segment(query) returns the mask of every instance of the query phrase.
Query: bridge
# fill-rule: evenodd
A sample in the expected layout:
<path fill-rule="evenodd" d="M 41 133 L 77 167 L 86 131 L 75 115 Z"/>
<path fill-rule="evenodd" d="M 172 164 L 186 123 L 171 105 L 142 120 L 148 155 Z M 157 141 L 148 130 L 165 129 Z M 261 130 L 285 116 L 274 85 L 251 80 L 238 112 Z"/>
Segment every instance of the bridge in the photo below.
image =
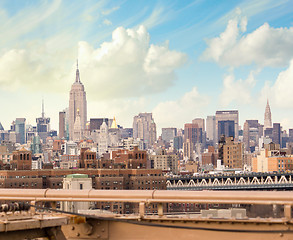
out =
<path fill-rule="evenodd" d="M 199 239 L 203 240 L 212 239 L 244 239 L 273 239 L 293 239 L 293 221 L 292 216 L 293 192 L 255 191 L 252 195 L 250 191 L 240 191 L 236 193 L 229 191 L 177 191 L 155 190 L 97 190 L 29 189 L 0 189 L 0 201 L 10 203 L 1 205 L 0 228 L 0 239 L 32 239 L 36 238 L 64 240 L 95 239 L 111 240 L 124 239 Z M 56 207 L 59 202 L 129 202 L 138 204 L 139 210 L 137 214 L 91 213 L 91 211 L 78 213 L 66 212 Z M 228 208 L 225 214 L 219 215 L 215 214 L 215 209 L 208 209 L 199 213 L 177 214 L 167 213 L 164 206 L 171 203 L 185 203 L 217 205 L 224 204 L 233 206 L 237 213 L 235 216 L 227 215 Z M 242 208 L 236 208 L 244 205 L 257 205 L 276 206 L 283 211 L 282 217 L 274 218 L 253 218 L 240 213 Z M 157 203 L 158 209 L 157 214 L 146 214 L 146 206 Z M 29 209 L 22 206 L 29 206 Z"/>
<path fill-rule="evenodd" d="M 250 172 L 252 173 L 236 174 L 219 174 L 213 175 L 207 174 L 199 176 L 181 176 L 169 177 L 166 182 L 168 190 L 293 190 L 293 173 L 291 172 L 277 173 L 279 172 L 269 173 L 258 173 Z"/>

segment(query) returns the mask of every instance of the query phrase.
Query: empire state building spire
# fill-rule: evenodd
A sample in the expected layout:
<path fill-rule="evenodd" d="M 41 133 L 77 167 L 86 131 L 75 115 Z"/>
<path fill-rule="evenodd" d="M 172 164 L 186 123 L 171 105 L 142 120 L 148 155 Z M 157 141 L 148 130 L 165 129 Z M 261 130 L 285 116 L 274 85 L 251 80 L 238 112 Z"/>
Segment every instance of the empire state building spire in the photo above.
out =
<path fill-rule="evenodd" d="M 269 102 L 267 99 L 267 103 L 264 116 L 264 129 L 271 128 L 272 128 L 271 112 L 269 104 Z"/>
<path fill-rule="evenodd" d="M 75 82 L 77 83 L 81 83 L 80 78 L 78 64 L 78 59 L 77 61 L 77 65 L 76 74 L 76 78 Z"/>

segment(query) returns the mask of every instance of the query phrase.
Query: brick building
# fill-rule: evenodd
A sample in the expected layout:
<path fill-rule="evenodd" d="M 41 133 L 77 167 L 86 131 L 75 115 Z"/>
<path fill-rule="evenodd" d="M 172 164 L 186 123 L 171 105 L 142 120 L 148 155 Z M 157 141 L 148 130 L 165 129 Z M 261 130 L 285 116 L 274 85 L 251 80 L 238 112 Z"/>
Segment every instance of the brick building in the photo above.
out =
<path fill-rule="evenodd" d="M 203 153 L 202 156 L 202 165 L 206 165 L 213 164 L 214 167 L 216 167 L 217 163 L 218 155 L 213 146 L 208 146 L 208 151 L 207 153 Z"/>
<path fill-rule="evenodd" d="M 156 189 L 161 190 L 166 190 L 166 179 L 162 174 L 162 170 L 157 170 L 153 169 L 149 170 L 145 169 L 70 169 L 66 170 L 60 169 L 50 169 L 46 170 L 32 170 L 31 171 L 17 170 L 13 171 L 9 170 L 0 170 L 0 188 L 16 188 L 39 189 L 44 188 L 59 189 L 63 188 L 63 180 L 67 175 L 74 174 L 87 174 L 92 180 L 92 185 L 94 189 L 109 190 L 121 190 L 125 189 L 132 190 L 152 190 Z M 138 211 L 138 205 L 131 203 L 116 203 L 104 202 L 97 205 L 98 208 L 120 213 L 132 213 Z M 151 205 L 146 208 L 147 213 L 157 212 L 156 205 Z"/>
<path fill-rule="evenodd" d="M 16 151 L 13 151 L 12 155 L 13 155 L 11 163 L 11 169 L 14 170 L 31 170 L 32 166 L 32 152 L 27 150 L 24 148 L 21 149 Z"/>
<path fill-rule="evenodd" d="M 279 171 L 277 172 L 284 171 L 292 171 L 293 169 L 293 157 L 292 155 L 288 155 L 284 152 L 280 150 L 276 150 L 262 149 L 258 155 L 256 157 L 252 158 L 252 171 L 257 172 L 270 172 Z"/>
<path fill-rule="evenodd" d="M 139 146 L 134 146 L 133 150 L 121 149 L 114 151 L 112 151 L 112 160 L 113 158 L 115 164 L 124 164 L 126 169 L 146 169 L 147 167 L 147 152 L 143 150 L 139 150 L 138 147 Z"/>
<path fill-rule="evenodd" d="M 80 155 L 79 164 L 79 168 L 96 168 L 97 163 L 96 162 L 96 152 L 90 151 L 89 148 L 81 148 Z"/>
<path fill-rule="evenodd" d="M 62 155 L 60 161 L 60 168 L 63 169 L 69 169 L 78 168 L 80 159 L 80 156 L 78 155 Z"/>
<path fill-rule="evenodd" d="M 223 147 L 223 162 L 226 167 L 231 168 L 242 168 L 243 166 L 244 151 L 244 147 L 243 143 L 235 143 L 233 137 L 227 137 L 225 143 Z"/>

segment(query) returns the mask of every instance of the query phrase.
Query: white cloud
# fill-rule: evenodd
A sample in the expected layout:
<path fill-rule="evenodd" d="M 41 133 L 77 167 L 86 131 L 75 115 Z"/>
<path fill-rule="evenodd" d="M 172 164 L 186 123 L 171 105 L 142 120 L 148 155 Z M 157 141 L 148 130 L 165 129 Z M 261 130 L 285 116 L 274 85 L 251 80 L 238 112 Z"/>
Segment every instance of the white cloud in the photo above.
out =
<path fill-rule="evenodd" d="M 116 11 L 121 7 L 119 6 L 115 6 L 115 7 L 102 11 L 102 14 L 106 16 L 111 14 L 112 13 Z"/>
<path fill-rule="evenodd" d="M 191 91 L 186 93 L 179 99 L 175 101 L 168 101 L 159 103 L 153 110 L 154 119 L 157 124 L 159 130 L 162 127 L 181 127 L 182 129 L 184 123 L 190 121 L 196 117 L 201 116 L 203 112 L 205 107 L 209 104 L 209 98 L 200 94 L 195 86 Z"/>
<path fill-rule="evenodd" d="M 285 70 L 279 73 L 278 77 L 273 85 L 270 84 L 270 82 L 266 82 L 261 92 L 260 99 L 266 99 L 266 98 L 270 99 L 273 103 L 273 104 L 279 108 L 287 108 L 291 109 L 293 104 L 293 96 L 292 92 L 293 86 L 293 58 L 290 62 L 289 67 Z"/>
<path fill-rule="evenodd" d="M 207 41 L 208 47 L 203 54 L 203 59 L 208 60 L 213 60 L 217 62 L 221 62 L 222 58 L 225 53 L 226 49 L 231 49 L 236 43 L 238 36 L 239 32 L 238 25 L 238 21 L 234 19 L 235 20 L 229 20 L 228 24 L 225 31 L 224 32 L 219 35 L 221 36 L 208 40 Z"/>
<path fill-rule="evenodd" d="M 235 9 L 233 9 L 219 19 L 216 23 L 217 24 L 225 24 L 228 20 L 240 15 L 243 14 L 249 18 L 258 15 L 260 15 L 269 11 L 272 10 L 274 11 L 274 14 L 269 17 L 277 18 L 279 13 L 276 12 L 276 9 L 281 6 L 286 7 L 286 4 L 290 5 L 287 0 L 281 0 L 277 1 L 273 0 L 257 0 L 259 1 L 251 0 L 245 0 L 240 3 Z M 284 9 L 283 11 L 280 11 L 283 13 Z"/>
<path fill-rule="evenodd" d="M 168 14 L 164 14 L 166 10 L 167 9 L 165 9 L 161 7 L 156 7 L 152 12 L 151 14 L 142 24 L 148 28 L 149 29 L 160 24 L 165 21 L 168 17 Z"/>
<path fill-rule="evenodd" d="M 230 74 L 224 77 L 223 85 L 223 89 L 221 94 L 220 97 L 220 101 L 223 106 L 226 107 L 232 102 L 237 102 L 239 105 L 251 103 L 251 91 L 253 87 L 254 87 L 256 82 L 254 76 L 255 72 L 250 72 L 250 73 L 247 79 L 245 80 L 240 79 L 235 81 L 235 78 L 233 74 Z"/>
<path fill-rule="evenodd" d="M 149 44 L 150 38 L 149 34 L 142 25 L 137 30 L 120 27 L 113 32 L 111 41 L 102 43 L 100 47 L 95 48 L 87 42 L 79 42 L 78 47 L 78 55 L 80 66 L 81 80 L 85 85 L 89 98 L 104 99 L 138 96 L 159 92 L 169 88 L 176 79 L 175 70 L 186 62 L 186 55 L 180 52 L 173 51 L 169 49 L 168 44 L 162 45 Z M 9 85 L 15 88 L 20 87 L 26 87 L 31 90 L 43 88 L 47 91 L 61 92 L 68 91 L 75 76 L 75 64 L 68 65 L 69 62 L 73 63 L 76 58 L 75 48 L 70 45 L 66 46 L 62 44 L 58 47 L 56 41 L 55 37 L 44 42 L 38 41 L 34 41 L 27 44 L 25 49 L 11 49 L 3 52 L 0 56 L 0 87 L 4 88 Z"/>
<path fill-rule="evenodd" d="M 281 119 L 280 124 L 281 122 L 282 129 L 284 130 L 288 129 L 287 130 L 291 128 L 292 128 L 292 120 L 290 118 L 284 117 L 286 118 Z M 289 134 L 288 130 L 287 133 L 288 134 Z"/>
<path fill-rule="evenodd" d="M 122 27 L 117 28 L 112 34 L 112 40 L 109 42 L 104 42 L 100 47 L 96 49 L 87 42 L 80 42 L 78 53 L 81 67 L 82 81 L 86 82 L 87 87 L 87 91 L 91 92 L 97 98 L 102 99 L 107 98 L 139 96 L 163 91 L 173 84 L 176 78 L 175 71 L 179 67 L 186 62 L 186 55 L 180 52 L 170 50 L 167 44 L 163 45 L 149 44 L 150 38 L 149 34 L 142 25 L 137 30 L 133 29 L 126 29 Z"/>
<path fill-rule="evenodd" d="M 108 26 L 112 25 L 112 22 L 110 20 L 106 19 L 103 21 L 103 24 Z"/>
<path fill-rule="evenodd" d="M 240 31 L 246 31 L 247 20 L 243 17 L 241 20 L 235 19 L 229 21 L 226 30 L 217 37 L 206 41 L 208 46 L 202 56 L 203 60 L 212 60 L 222 65 L 226 65 L 236 67 L 243 65 L 257 64 L 262 67 L 267 66 L 279 67 L 280 66 L 286 66 L 288 62 L 293 56 L 293 48 L 291 47 L 293 43 L 293 27 L 287 28 L 276 28 L 270 27 L 268 23 L 265 23 L 261 26 L 251 33 L 241 35 Z"/>
<path fill-rule="evenodd" d="M 44 42 L 35 41 L 29 44 L 28 44 L 26 49 L 11 49 L 3 52 L 0 56 L 0 86 L 2 89 L 14 91 L 20 88 L 32 91 L 57 92 L 63 92 L 63 90 L 69 87 L 70 79 L 68 76 L 68 64 L 62 64 L 62 62 L 68 62 L 68 60 L 72 61 L 75 56 L 67 48 L 63 49 L 57 49 L 53 50 L 50 45 L 50 41 Z M 72 74 L 71 78 L 73 78 Z"/>

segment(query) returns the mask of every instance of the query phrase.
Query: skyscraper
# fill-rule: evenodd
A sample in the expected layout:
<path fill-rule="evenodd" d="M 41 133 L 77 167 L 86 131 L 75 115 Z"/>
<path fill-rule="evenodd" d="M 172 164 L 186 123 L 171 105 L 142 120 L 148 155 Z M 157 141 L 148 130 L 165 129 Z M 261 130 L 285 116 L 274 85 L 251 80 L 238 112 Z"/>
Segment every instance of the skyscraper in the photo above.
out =
<path fill-rule="evenodd" d="M 136 138 L 140 138 L 144 143 L 146 148 L 147 148 L 154 144 L 156 140 L 156 125 L 153 118 L 152 117 L 152 113 L 139 113 L 139 115 L 134 117 L 133 122 L 133 136 L 136 140 Z"/>
<path fill-rule="evenodd" d="M 187 142 L 188 139 L 194 146 L 197 143 L 202 143 L 203 141 L 203 129 L 196 124 L 190 123 L 186 123 L 184 126 L 184 142 Z"/>
<path fill-rule="evenodd" d="M 59 138 L 61 139 L 66 137 L 66 114 L 65 110 L 60 112 L 59 113 Z"/>
<path fill-rule="evenodd" d="M 174 139 L 175 136 L 177 136 L 177 128 L 162 128 L 162 140 L 168 142 L 169 142 Z"/>
<path fill-rule="evenodd" d="M 20 138 L 15 141 L 21 144 L 25 144 L 26 142 L 26 119 L 24 118 L 16 118 L 15 123 L 15 132 L 18 136 Z"/>
<path fill-rule="evenodd" d="M 215 130 L 216 126 L 214 125 L 216 125 L 216 121 L 215 116 L 207 116 L 206 123 L 206 130 L 207 138 L 210 140 L 215 141 L 216 135 Z"/>
<path fill-rule="evenodd" d="M 235 141 L 238 141 L 238 133 L 239 127 L 238 123 L 239 121 L 238 110 L 231 110 L 229 111 L 216 111 L 216 129 L 215 133 L 216 135 L 216 140 L 217 142 L 220 138 L 221 134 L 227 134 L 230 136 L 226 136 L 224 137 L 229 137 L 233 136 L 235 139 Z"/>
<path fill-rule="evenodd" d="M 232 120 L 227 120 L 223 121 L 218 121 L 218 136 L 224 135 L 226 137 L 233 137 L 234 139 L 235 135 L 235 122 Z"/>
<path fill-rule="evenodd" d="M 192 120 L 192 124 L 198 124 L 198 127 L 202 129 L 203 132 L 205 132 L 205 120 L 201 118 L 197 118 Z"/>
<path fill-rule="evenodd" d="M 253 147 L 254 149 L 257 145 L 258 147 L 259 139 L 263 134 L 262 125 L 261 126 L 258 122 L 258 120 L 246 120 L 244 124 L 243 131 L 243 140 L 246 152 L 247 151 L 253 151 Z"/>
<path fill-rule="evenodd" d="M 77 109 L 77 114 L 74 124 L 73 138 L 71 139 L 75 142 L 78 142 L 82 140 L 82 131 L 84 128 L 82 129 L 81 123 L 81 119 L 79 111 L 79 109 Z"/>
<path fill-rule="evenodd" d="M 42 112 L 41 117 L 37 118 L 36 120 L 37 126 L 37 130 L 38 134 L 44 143 L 49 134 L 50 128 L 50 118 L 45 117 L 44 106 L 44 100 L 42 100 Z"/>
<path fill-rule="evenodd" d="M 272 132 L 273 136 L 273 143 L 278 144 L 282 145 L 281 144 L 281 128 L 280 123 L 273 123 L 273 134 Z"/>
<path fill-rule="evenodd" d="M 100 127 L 100 132 L 98 142 L 98 151 L 100 156 L 102 156 L 102 154 L 107 152 L 108 151 L 109 143 L 109 136 L 108 131 L 109 129 L 107 124 L 104 120 L 102 124 Z"/>
<path fill-rule="evenodd" d="M 87 118 L 87 108 L 86 93 L 84 89 L 84 85 L 81 83 L 80 78 L 79 70 L 77 64 L 76 77 L 75 81 L 73 84 L 71 88 L 69 100 L 69 139 L 73 141 L 74 135 L 74 125 L 77 115 L 77 110 L 79 110 L 80 118 L 81 131 L 83 132 L 86 126 Z"/>
<path fill-rule="evenodd" d="M 269 102 L 267 99 L 267 103 L 264 116 L 264 130 L 268 128 L 272 128 L 272 125 L 271 112 L 269 104 Z"/>

